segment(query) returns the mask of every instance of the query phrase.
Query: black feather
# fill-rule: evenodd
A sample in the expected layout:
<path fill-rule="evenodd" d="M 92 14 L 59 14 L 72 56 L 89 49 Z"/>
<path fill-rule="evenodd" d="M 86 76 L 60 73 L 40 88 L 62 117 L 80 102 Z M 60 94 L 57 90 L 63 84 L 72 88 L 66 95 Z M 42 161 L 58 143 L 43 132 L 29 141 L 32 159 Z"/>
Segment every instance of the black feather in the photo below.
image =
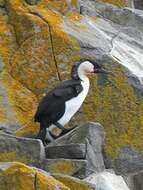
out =
<path fill-rule="evenodd" d="M 47 122 L 47 127 L 51 124 L 56 122 L 64 115 L 65 109 L 65 102 L 77 96 L 83 89 L 80 80 L 68 80 L 60 83 L 56 88 L 52 90 L 45 96 L 43 98 L 39 104 L 37 111 L 34 118 L 36 122 L 40 122 L 44 120 Z"/>

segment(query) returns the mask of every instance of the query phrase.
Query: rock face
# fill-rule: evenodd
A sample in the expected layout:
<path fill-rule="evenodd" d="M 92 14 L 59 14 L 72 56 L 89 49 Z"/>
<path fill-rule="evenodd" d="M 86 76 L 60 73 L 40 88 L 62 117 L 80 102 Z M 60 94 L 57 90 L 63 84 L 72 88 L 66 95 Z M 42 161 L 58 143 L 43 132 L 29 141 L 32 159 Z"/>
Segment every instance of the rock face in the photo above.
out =
<path fill-rule="evenodd" d="M 3 190 L 9 189 L 13 190 L 17 189 L 24 190 L 28 189 L 29 190 L 33 190 L 37 189 L 42 190 L 42 189 L 53 190 L 59 190 L 57 189 L 66 190 L 70 190 L 70 188 L 66 187 L 66 186 L 55 179 L 51 176 L 41 171 L 36 170 L 35 168 L 31 168 L 23 164 L 19 163 L 0 163 L 0 189 Z"/>
<path fill-rule="evenodd" d="M 88 123 L 84 125 L 76 128 L 68 134 L 63 137 L 60 138 L 52 143 L 50 143 L 46 148 L 46 153 L 48 158 L 48 150 L 49 148 L 54 150 L 54 146 L 58 145 L 62 146 L 63 145 L 78 144 L 80 145 L 81 143 L 84 144 L 86 149 L 85 150 L 86 153 L 84 158 L 87 162 L 86 166 L 84 166 L 84 170 L 86 171 L 83 171 L 84 177 L 88 176 L 90 173 L 95 172 L 100 172 L 104 170 L 105 168 L 103 159 L 102 154 L 102 147 L 104 139 L 104 133 L 101 125 L 97 123 Z M 82 148 L 81 151 L 83 151 Z"/>
<path fill-rule="evenodd" d="M 143 1 L 141 0 L 134 0 L 134 4 L 136 9 L 140 9 L 143 10 Z"/>
<path fill-rule="evenodd" d="M 81 124 L 88 120 L 97 121 L 103 124 L 106 135 L 104 150 L 106 167 L 114 167 L 117 172 L 129 175 L 133 172 L 137 172 L 143 168 L 142 161 L 143 143 L 142 139 L 143 133 L 143 68 L 142 64 L 143 54 L 142 43 L 143 45 L 143 22 L 142 11 L 138 11 L 133 9 L 123 8 L 134 1 L 114 0 L 104 0 L 98 1 L 86 0 L 62 0 L 58 1 L 42 0 L 15 0 L 0 0 L 0 100 L 0 127 L 13 130 L 17 136 L 26 137 L 35 137 L 39 126 L 33 122 L 33 118 L 37 105 L 44 93 L 52 88 L 56 83 L 69 77 L 72 64 L 82 58 L 88 58 L 96 60 L 107 69 L 115 73 L 110 76 L 100 76 L 92 81 L 90 93 L 81 111 L 69 125 L 74 125 L 75 122 Z"/>
<path fill-rule="evenodd" d="M 44 160 L 45 158 L 45 152 L 44 147 L 41 141 L 39 140 L 24 138 L 15 137 L 11 135 L 6 135 L 8 134 L 1 133 L 0 136 L 0 162 L 17 161 L 36 166 L 39 166 L 40 162 L 40 160 Z"/>

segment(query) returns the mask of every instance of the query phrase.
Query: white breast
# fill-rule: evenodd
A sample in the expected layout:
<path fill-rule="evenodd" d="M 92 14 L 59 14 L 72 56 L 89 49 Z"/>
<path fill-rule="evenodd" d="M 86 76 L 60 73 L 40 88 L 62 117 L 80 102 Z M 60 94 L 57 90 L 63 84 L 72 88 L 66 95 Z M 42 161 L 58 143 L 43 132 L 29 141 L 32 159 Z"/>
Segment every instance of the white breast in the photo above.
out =
<path fill-rule="evenodd" d="M 65 126 L 64 125 L 68 123 L 75 113 L 78 111 L 86 97 L 88 93 L 89 89 L 89 80 L 90 79 L 86 78 L 81 82 L 83 88 L 82 92 L 76 97 L 66 102 L 65 112 L 61 119 L 58 121 L 61 125 Z"/>

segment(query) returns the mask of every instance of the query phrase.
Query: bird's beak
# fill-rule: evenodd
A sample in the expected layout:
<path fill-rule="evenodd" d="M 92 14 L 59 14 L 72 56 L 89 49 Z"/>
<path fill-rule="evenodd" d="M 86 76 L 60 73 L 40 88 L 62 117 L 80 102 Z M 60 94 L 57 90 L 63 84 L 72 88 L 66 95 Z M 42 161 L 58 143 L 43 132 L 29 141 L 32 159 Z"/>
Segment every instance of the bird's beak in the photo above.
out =
<path fill-rule="evenodd" d="M 95 73 L 99 74 L 97 73 L 106 74 L 112 74 L 112 72 L 108 71 L 106 71 L 106 70 L 102 68 L 99 68 L 95 70 Z"/>

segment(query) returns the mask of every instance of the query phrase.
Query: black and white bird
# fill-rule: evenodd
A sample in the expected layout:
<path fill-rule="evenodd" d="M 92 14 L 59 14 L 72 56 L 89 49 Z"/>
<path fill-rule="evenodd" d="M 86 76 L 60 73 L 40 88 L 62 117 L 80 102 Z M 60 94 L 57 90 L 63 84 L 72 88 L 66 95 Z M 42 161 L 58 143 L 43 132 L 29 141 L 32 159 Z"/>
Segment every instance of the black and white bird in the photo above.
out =
<path fill-rule="evenodd" d="M 79 110 L 87 95 L 89 90 L 90 84 L 89 80 L 88 75 L 95 73 L 106 73 L 106 71 L 102 69 L 102 67 L 94 61 L 88 60 L 81 60 L 73 65 L 71 73 L 71 79 L 62 82 L 55 88 L 46 94 L 43 98 L 39 104 L 37 111 L 35 115 L 35 122 L 39 122 L 40 124 L 40 130 L 38 135 L 37 138 L 41 139 L 44 143 L 46 138 L 49 138 L 47 139 L 49 140 L 53 140 L 54 135 L 52 135 L 50 131 L 48 132 L 47 133 L 47 128 L 49 129 L 53 127 L 57 127 L 61 129 L 63 131 L 62 134 L 64 134 L 70 130 L 64 128 L 64 127 L 71 119 L 78 110 Z M 49 135 L 46 137 L 46 133 L 47 134 Z"/>

